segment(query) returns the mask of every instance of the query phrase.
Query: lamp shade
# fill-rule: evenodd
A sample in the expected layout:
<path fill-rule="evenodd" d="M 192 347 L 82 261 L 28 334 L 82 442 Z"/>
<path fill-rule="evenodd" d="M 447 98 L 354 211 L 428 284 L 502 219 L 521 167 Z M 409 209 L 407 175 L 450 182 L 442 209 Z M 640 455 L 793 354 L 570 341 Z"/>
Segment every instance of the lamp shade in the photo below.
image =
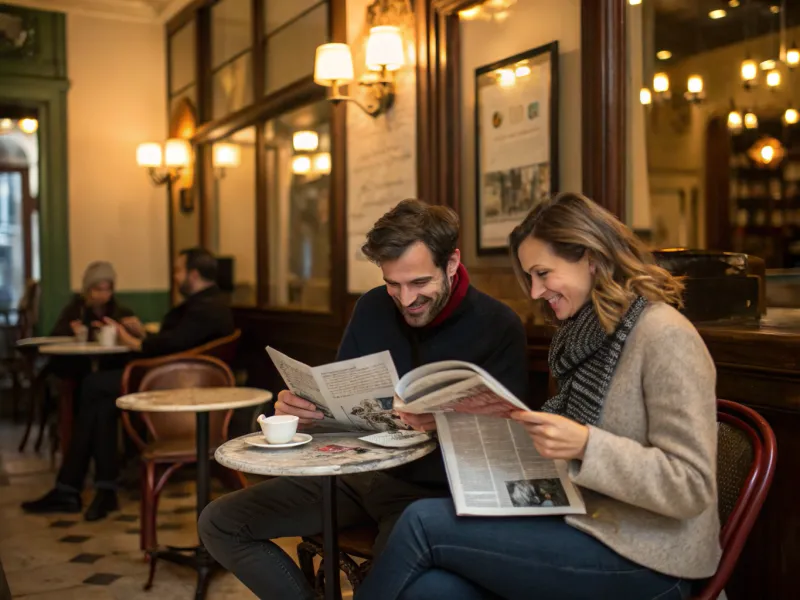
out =
<path fill-rule="evenodd" d="M 318 174 L 323 175 L 330 174 L 331 170 L 331 157 L 330 153 L 326 152 L 322 152 L 314 155 L 313 160 L 313 171 Z"/>
<path fill-rule="evenodd" d="M 297 152 L 311 152 L 316 151 L 319 145 L 319 138 L 317 132 L 313 131 L 298 131 L 293 133 L 293 149 Z"/>
<path fill-rule="evenodd" d="M 191 150 L 189 142 L 186 139 L 172 138 L 167 140 L 165 147 L 165 163 L 167 167 L 186 167 L 190 164 Z"/>
<path fill-rule="evenodd" d="M 351 51 L 347 44 L 337 43 L 329 43 L 317 47 L 316 52 L 315 61 L 314 80 L 317 84 L 325 86 L 332 86 L 334 82 L 340 84 L 344 84 L 348 83 L 354 79 L 354 71 Z"/>
<path fill-rule="evenodd" d="M 664 93 L 669 91 L 669 79 L 666 73 L 657 73 L 654 75 L 653 86 L 653 90 L 658 93 Z"/>
<path fill-rule="evenodd" d="M 385 68 L 389 71 L 399 70 L 404 65 L 403 39 L 399 28 L 392 26 L 377 26 L 371 27 L 366 49 L 366 65 L 369 70 L 379 71 Z"/>
<path fill-rule="evenodd" d="M 699 94 L 703 92 L 704 85 L 702 77 L 698 75 L 693 75 L 688 78 L 687 85 L 687 89 L 689 93 L 695 94 Z"/>
<path fill-rule="evenodd" d="M 213 144 L 213 154 L 212 158 L 214 167 L 219 168 L 238 167 L 241 163 L 241 150 L 239 145 L 225 142 L 222 142 Z"/>
<path fill-rule="evenodd" d="M 22 131 L 27 134 L 31 134 L 35 133 L 38 129 L 38 120 L 31 118 L 24 118 L 19 121 L 19 126 Z"/>
<path fill-rule="evenodd" d="M 143 143 L 138 145 L 136 152 L 136 157 L 137 165 L 143 167 L 160 167 L 162 164 L 162 150 L 160 144 L 151 142 L 147 143 Z"/>
<path fill-rule="evenodd" d="M 300 155 L 296 156 L 292 159 L 292 172 L 299 175 L 306 174 L 310 172 L 312 164 L 311 160 L 308 156 Z"/>

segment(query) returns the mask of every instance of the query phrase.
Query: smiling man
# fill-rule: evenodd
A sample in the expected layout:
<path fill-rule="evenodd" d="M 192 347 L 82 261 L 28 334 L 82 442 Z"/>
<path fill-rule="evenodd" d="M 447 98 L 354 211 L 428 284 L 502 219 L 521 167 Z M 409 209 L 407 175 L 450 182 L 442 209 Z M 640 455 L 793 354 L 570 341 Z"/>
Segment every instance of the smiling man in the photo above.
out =
<path fill-rule="evenodd" d="M 472 287 L 458 251 L 459 224 L 457 214 L 443 206 L 430 206 L 418 200 L 405 200 L 377 221 L 361 250 L 380 267 L 386 284 L 368 292 L 359 299 L 340 345 L 337 360 L 344 360 L 389 350 L 400 377 L 419 365 L 445 360 L 463 360 L 482 366 L 521 399 L 526 400 L 527 380 L 526 340 L 521 320 L 509 307 Z M 315 535 L 322 531 L 321 511 L 322 501 L 320 481 L 312 477 L 294 478 L 280 477 L 219 498 L 205 509 L 199 523 L 200 536 L 213 556 L 261 598 L 312 599 L 314 593 L 294 561 L 271 540 L 279 537 Z M 345 528 L 372 523 L 378 525 L 379 533 L 374 552 L 381 551 L 396 520 L 408 505 L 418 499 L 450 495 L 441 455 L 438 451 L 418 461 L 392 470 L 339 477 L 338 526 Z M 306 426 L 324 417 L 312 404 L 284 390 L 278 396 L 275 413 L 297 415 Z M 403 418 L 417 429 L 430 430 L 436 426 L 432 415 L 407 416 Z"/>

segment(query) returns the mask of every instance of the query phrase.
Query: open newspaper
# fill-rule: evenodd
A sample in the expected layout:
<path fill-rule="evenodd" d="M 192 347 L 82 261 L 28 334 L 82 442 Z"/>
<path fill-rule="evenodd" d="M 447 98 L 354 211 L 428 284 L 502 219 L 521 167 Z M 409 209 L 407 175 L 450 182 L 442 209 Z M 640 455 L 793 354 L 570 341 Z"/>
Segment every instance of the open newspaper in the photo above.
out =
<path fill-rule="evenodd" d="M 307 366 L 268 346 L 267 351 L 291 392 L 315 404 L 325 417 L 320 425 L 355 431 L 379 432 L 361 439 L 383 446 L 402 447 L 428 440 L 428 435 L 406 430 L 396 411 L 414 414 L 435 413 L 438 434 L 457 514 L 461 516 L 518 516 L 586 513 L 579 490 L 569 480 L 565 461 L 545 459 L 538 454 L 523 426 L 508 418 L 513 411 L 530 409 L 486 371 L 475 365 L 460 361 L 444 361 L 421 366 L 399 379 L 389 351 L 316 367 Z"/>

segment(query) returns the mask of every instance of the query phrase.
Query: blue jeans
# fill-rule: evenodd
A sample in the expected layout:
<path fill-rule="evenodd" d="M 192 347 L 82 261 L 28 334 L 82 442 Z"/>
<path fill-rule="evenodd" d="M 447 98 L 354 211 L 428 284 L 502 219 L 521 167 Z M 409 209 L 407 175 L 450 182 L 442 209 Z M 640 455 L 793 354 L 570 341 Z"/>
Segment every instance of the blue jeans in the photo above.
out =
<path fill-rule="evenodd" d="M 560 599 L 621 598 L 628 600 L 681 600 L 689 597 L 691 582 L 658 573 L 625 559 L 594 538 L 566 524 L 562 517 L 493 518 L 457 517 L 451 499 L 419 500 L 407 508 L 397 523 L 384 550 L 355 596 L 355 600 L 411 600 L 456 598 L 463 600 L 554 598 Z"/>

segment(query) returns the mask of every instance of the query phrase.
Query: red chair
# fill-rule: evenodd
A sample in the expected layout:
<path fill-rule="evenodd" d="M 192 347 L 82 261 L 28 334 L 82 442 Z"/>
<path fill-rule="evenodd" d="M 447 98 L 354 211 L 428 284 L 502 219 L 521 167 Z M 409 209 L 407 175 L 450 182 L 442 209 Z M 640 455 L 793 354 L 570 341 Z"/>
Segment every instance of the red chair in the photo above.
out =
<path fill-rule="evenodd" d="M 726 400 L 718 400 L 718 508 L 722 528 L 720 536 L 722 556 L 716 572 L 704 585 L 701 591 L 694 596 L 694 600 L 714 600 L 721 594 L 734 568 L 769 490 L 775 470 L 777 447 L 775 436 L 769 424 L 754 409 Z"/>

